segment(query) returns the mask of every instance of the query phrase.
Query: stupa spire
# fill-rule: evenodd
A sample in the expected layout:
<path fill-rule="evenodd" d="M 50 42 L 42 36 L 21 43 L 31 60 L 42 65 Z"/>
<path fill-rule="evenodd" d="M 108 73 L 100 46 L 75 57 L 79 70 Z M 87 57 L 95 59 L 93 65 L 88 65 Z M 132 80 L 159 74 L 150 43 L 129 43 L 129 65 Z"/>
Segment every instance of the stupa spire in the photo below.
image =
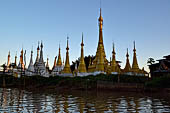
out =
<path fill-rule="evenodd" d="M 60 45 L 59 43 L 59 51 L 58 55 L 57 66 L 62 66 L 61 54 L 60 50 L 61 52 Z"/>
<path fill-rule="evenodd" d="M 88 68 L 89 73 L 90 72 L 97 72 L 95 71 L 100 72 L 106 72 L 105 67 L 104 69 L 105 65 L 109 64 L 108 63 L 108 59 L 107 61 L 104 48 L 103 39 L 103 30 L 102 32 L 103 26 L 103 20 L 101 8 L 100 9 L 100 15 L 98 19 L 99 29 L 99 39 L 97 49 L 95 58 L 92 62 L 92 66 L 91 64 Z"/>
<path fill-rule="evenodd" d="M 53 70 L 56 66 L 57 58 L 57 55 L 54 60 Z"/>
<path fill-rule="evenodd" d="M 116 59 L 116 55 L 114 43 L 113 42 L 113 47 L 112 56 L 111 69 L 112 72 L 117 72 L 117 66 Z"/>
<path fill-rule="evenodd" d="M 98 20 L 99 22 L 99 44 L 103 44 L 103 35 L 102 31 L 103 27 L 103 19 L 101 11 L 101 7 L 100 9 L 100 16 Z"/>
<path fill-rule="evenodd" d="M 139 68 L 137 60 L 136 52 L 135 41 L 134 42 L 134 46 L 133 53 L 134 51 L 133 60 L 132 67 L 132 71 L 137 73 L 139 70 Z"/>
<path fill-rule="evenodd" d="M 34 72 L 33 59 L 33 50 L 31 50 L 31 54 L 30 61 L 28 68 L 29 73 L 30 72 Z"/>
<path fill-rule="evenodd" d="M 67 41 L 66 54 L 66 59 L 64 68 L 62 72 L 63 73 L 70 74 L 71 72 L 69 60 L 69 49 L 68 40 L 69 38 L 67 36 Z"/>
<path fill-rule="evenodd" d="M 44 62 L 43 57 L 43 44 L 41 40 L 41 42 L 40 49 L 41 47 L 40 53 L 40 57 L 39 62 Z"/>
<path fill-rule="evenodd" d="M 15 60 L 15 65 L 17 65 L 17 53 L 16 51 Z"/>
<path fill-rule="evenodd" d="M 80 73 L 85 73 L 86 72 L 86 68 L 84 60 L 84 53 L 83 46 L 84 48 L 83 38 L 83 34 L 82 32 L 82 37 L 81 48 L 81 52 L 80 61 L 79 65 L 78 70 Z"/>
<path fill-rule="evenodd" d="M 9 50 L 8 55 L 7 66 L 9 69 L 10 63 L 10 52 Z"/>
<path fill-rule="evenodd" d="M 39 50 L 40 52 L 39 44 L 39 40 L 38 43 L 37 52 L 36 61 L 34 62 L 39 62 Z"/>
<path fill-rule="evenodd" d="M 46 69 L 49 69 L 49 58 L 47 57 Z"/>
<path fill-rule="evenodd" d="M 124 72 L 130 72 L 131 70 L 131 66 L 129 61 L 129 57 L 128 48 L 127 49 L 126 60 L 126 64 L 124 70 Z"/>

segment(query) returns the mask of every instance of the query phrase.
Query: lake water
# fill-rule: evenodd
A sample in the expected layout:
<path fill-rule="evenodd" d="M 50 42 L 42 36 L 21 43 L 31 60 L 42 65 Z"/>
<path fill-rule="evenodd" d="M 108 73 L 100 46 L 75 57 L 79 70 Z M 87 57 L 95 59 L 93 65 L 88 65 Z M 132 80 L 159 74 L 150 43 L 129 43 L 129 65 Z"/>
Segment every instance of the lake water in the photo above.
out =
<path fill-rule="evenodd" d="M 13 89 L 4 89 L 0 88 L 0 112 L 14 112 L 31 113 L 42 112 L 69 113 L 85 113 L 94 112 L 99 113 L 126 112 L 133 112 L 150 113 L 154 112 L 155 113 L 170 112 L 170 101 L 168 96 L 162 95 L 148 95 L 139 93 L 115 92 L 94 92 L 82 91 L 78 91 L 63 93 L 59 92 L 53 93 L 34 93 L 23 90 Z"/>

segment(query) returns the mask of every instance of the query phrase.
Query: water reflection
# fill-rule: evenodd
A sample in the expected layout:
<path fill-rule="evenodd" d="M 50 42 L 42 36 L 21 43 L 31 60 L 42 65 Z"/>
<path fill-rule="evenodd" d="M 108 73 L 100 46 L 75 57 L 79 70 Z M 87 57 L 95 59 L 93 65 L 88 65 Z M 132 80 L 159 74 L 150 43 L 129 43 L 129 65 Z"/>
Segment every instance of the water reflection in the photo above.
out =
<path fill-rule="evenodd" d="M 160 96 L 151 96 L 139 94 L 131 93 L 112 93 L 86 92 L 76 91 L 78 92 L 60 93 L 34 93 L 28 92 L 24 90 L 12 89 L 2 89 L 1 87 L 0 92 L 0 112 L 22 112 L 27 113 L 44 112 L 69 113 L 67 112 L 76 113 L 87 113 L 91 112 L 104 113 L 131 112 L 139 112 L 143 113 L 148 112 L 146 113 L 155 112 L 161 113 L 164 112 L 170 112 L 170 105 L 169 101 L 165 100 L 167 99 Z"/>

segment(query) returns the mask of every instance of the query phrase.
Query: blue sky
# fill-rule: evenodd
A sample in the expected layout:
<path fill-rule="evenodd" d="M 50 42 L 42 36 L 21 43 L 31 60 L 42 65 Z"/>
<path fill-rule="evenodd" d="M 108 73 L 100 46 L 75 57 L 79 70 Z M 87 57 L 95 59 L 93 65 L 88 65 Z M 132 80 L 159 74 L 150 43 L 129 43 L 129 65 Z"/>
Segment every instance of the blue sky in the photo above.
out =
<path fill-rule="evenodd" d="M 83 31 L 84 37 L 84 41 L 85 45 L 84 49 L 85 55 L 95 55 L 96 50 L 98 41 L 98 21 L 100 4 L 100 0 L 0 0 L 0 49 L 1 47 L 0 56 L 0 65 L 7 61 L 7 57 L 9 49 L 11 52 L 11 60 L 14 61 L 14 57 L 17 50 L 18 57 L 18 61 L 19 59 L 20 51 L 22 47 L 27 50 L 27 64 L 29 63 L 30 53 L 32 45 L 34 50 L 34 59 L 35 61 L 36 54 L 37 42 L 42 40 L 44 44 L 44 59 L 46 59 L 48 55 L 50 62 L 50 66 L 52 67 L 54 61 L 54 57 L 58 54 L 58 50 L 59 42 L 61 45 L 61 50 L 62 58 L 65 57 L 66 39 L 67 35 L 69 36 L 70 56 L 70 61 L 77 59 L 80 55 L 80 51 L 81 35 Z M 103 33 L 105 49 L 107 58 L 110 59 L 111 55 L 112 47 L 112 42 L 114 41 L 116 48 L 116 59 L 122 61 L 121 67 L 124 67 L 126 60 L 126 49 L 129 48 L 130 60 L 132 64 L 133 52 L 133 41 L 136 40 L 137 55 L 140 68 L 144 67 L 147 68 L 147 60 L 150 56 L 156 59 L 162 58 L 162 56 L 170 54 L 170 44 L 169 46 L 170 38 L 170 0 L 102 0 L 102 15 L 104 19 Z"/>

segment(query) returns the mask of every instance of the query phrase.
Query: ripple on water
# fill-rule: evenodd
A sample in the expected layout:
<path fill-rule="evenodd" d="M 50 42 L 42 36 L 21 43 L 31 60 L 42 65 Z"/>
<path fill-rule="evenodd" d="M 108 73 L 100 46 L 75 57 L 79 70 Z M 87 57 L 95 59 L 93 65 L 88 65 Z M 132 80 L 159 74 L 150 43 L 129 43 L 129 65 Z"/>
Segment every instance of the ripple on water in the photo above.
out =
<path fill-rule="evenodd" d="M 15 113 L 22 112 L 26 113 L 43 112 L 41 113 L 48 112 L 52 112 L 61 113 L 65 112 L 76 113 L 80 113 L 78 112 L 85 113 L 93 112 L 100 113 L 104 113 L 123 112 L 121 113 L 132 112 L 149 113 L 156 112 L 160 113 L 165 112 L 170 112 L 170 104 L 167 100 L 162 97 L 158 98 L 158 97 L 142 95 L 139 96 L 135 94 L 130 95 L 116 93 L 110 94 L 105 93 L 99 94 L 86 94 L 81 93 L 81 95 L 79 94 L 56 94 L 58 93 L 50 94 L 35 94 L 24 90 L 12 89 L 4 89 L 0 88 L 0 112 L 7 112 L 11 113 L 11 112 Z"/>

